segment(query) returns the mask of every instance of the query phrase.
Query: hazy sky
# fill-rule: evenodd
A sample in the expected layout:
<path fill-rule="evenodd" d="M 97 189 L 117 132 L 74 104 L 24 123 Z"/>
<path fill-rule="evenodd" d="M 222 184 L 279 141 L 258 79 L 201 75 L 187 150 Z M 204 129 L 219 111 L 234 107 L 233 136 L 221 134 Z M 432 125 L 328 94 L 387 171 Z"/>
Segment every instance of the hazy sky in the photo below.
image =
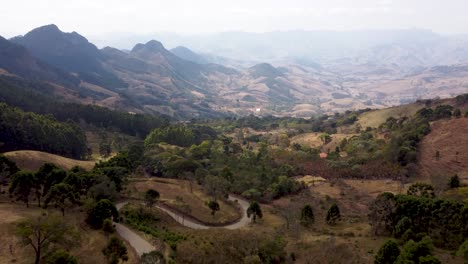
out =
<path fill-rule="evenodd" d="M 338 30 L 419 28 L 430 29 L 442 33 L 468 33 L 468 0 L 162 0 L 5 0 L 1 0 L 0 19 L 0 35 L 8 37 L 25 33 L 33 28 L 46 24 L 56 23 L 63 31 L 76 31 L 84 35 L 98 35 L 102 33 L 120 32 L 147 33 L 166 31 L 182 33 L 192 33 L 230 31 L 241 31 L 260 32 L 280 30 Z"/>

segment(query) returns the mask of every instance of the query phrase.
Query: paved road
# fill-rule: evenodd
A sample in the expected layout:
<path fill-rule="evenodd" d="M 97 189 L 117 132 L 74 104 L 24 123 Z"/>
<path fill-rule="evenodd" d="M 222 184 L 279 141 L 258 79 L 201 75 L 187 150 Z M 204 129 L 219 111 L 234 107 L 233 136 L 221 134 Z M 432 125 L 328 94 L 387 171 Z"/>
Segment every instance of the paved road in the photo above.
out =
<path fill-rule="evenodd" d="M 194 229 L 201 229 L 220 228 L 224 228 L 233 230 L 234 229 L 238 229 L 247 225 L 250 221 L 246 214 L 246 211 L 250 204 L 245 200 L 229 195 L 228 200 L 237 201 L 240 206 L 242 215 L 241 219 L 234 223 L 221 226 L 215 226 L 217 227 L 202 224 L 189 219 L 184 218 L 184 217 L 176 212 L 170 210 L 165 207 L 163 207 L 156 205 L 157 208 L 165 212 L 169 215 L 176 221 L 186 227 Z"/>
<path fill-rule="evenodd" d="M 234 223 L 223 226 L 214 227 L 205 225 L 195 222 L 190 219 L 185 219 L 179 214 L 159 205 L 154 206 L 163 211 L 173 218 L 174 220 L 187 227 L 194 229 L 224 228 L 233 230 L 241 228 L 247 225 L 251 221 L 247 216 L 246 211 L 249 206 L 249 202 L 245 200 L 229 195 L 228 200 L 237 201 L 241 209 L 242 216 L 240 220 Z M 149 243 L 139 235 L 128 228 L 119 223 L 115 223 L 116 229 L 120 236 L 126 240 L 136 251 L 140 255 L 156 250 L 154 246 Z M 125 206 L 128 202 L 127 201 L 116 204 L 117 209 L 119 210 Z"/>
<path fill-rule="evenodd" d="M 139 256 L 143 255 L 144 253 L 148 253 L 157 249 L 139 235 L 123 225 L 118 223 L 114 223 L 116 230 L 120 236 L 128 242 L 135 250 Z"/>

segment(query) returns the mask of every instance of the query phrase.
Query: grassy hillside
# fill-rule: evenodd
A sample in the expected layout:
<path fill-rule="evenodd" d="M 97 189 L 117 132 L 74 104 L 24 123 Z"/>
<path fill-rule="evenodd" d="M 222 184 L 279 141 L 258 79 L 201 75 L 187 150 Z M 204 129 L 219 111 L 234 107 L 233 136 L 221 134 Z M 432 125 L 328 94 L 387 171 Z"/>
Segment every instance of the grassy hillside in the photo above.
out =
<path fill-rule="evenodd" d="M 45 163 L 53 163 L 62 168 L 68 170 L 75 166 L 79 166 L 87 170 L 91 170 L 94 166 L 95 162 L 93 161 L 83 161 L 66 158 L 61 156 L 43 152 L 37 151 L 24 150 L 20 151 L 15 151 L 2 153 L 7 157 L 16 163 L 19 168 L 23 170 L 35 171 Z"/>
<path fill-rule="evenodd" d="M 361 125 L 362 128 L 370 127 L 375 128 L 386 121 L 390 117 L 399 118 L 404 117 L 408 117 L 412 116 L 420 109 L 425 106 L 421 104 L 416 103 L 394 107 L 376 110 L 374 111 L 366 112 L 359 116 L 357 123 Z"/>
<path fill-rule="evenodd" d="M 436 186 L 445 188 L 450 177 L 456 174 L 464 181 L 468 183 L 468 144 L 466 144 L 468 127 L 468 118 L 457 118 L 455 119 L 435 121 L 431 126 L 431 131 L 423 140 L 420 147 L 418 161 L 419 169 L 418 178 L 432 182 Z M 436 151 L 439 151 L 439 159 L 436 158 Z"/>

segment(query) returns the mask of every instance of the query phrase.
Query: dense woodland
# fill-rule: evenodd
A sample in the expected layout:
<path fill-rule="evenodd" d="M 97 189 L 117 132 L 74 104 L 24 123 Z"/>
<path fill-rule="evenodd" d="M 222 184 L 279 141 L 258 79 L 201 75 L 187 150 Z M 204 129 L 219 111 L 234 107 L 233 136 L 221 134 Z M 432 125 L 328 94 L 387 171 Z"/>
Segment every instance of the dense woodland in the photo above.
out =
<path fill-rule="evenodd" d="M 86 138 L 83 130 L 78 126 L 72 122 L 59 122 L 52 116 L 46 116 L 28 112 L 24 112 L 20 109 L 9 106 L 0 102 L 0 142 L 2 142 L 0 149 L 4 151 L 23 149 L 31 149 L 49 152 L 73 158 L 80 159 L 85 158 L 87 154 Z"/>

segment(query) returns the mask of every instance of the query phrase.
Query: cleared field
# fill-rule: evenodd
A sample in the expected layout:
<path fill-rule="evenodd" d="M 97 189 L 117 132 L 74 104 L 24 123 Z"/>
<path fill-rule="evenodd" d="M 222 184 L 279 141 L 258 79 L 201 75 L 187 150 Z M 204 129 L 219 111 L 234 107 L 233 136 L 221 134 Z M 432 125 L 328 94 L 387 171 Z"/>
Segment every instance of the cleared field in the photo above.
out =
<path fill-rule="evenodd" d="M 468 118 L 455 118 L 457 119 L 443 120 L 434 122 L 431 126 L 431 131 L 428 135 L 424 137 L 419 149 L 418 166 L 419 167 L 417 180 L 431 181 L 436 187 L 445 188 L 450 177 L 456 174 L 461 178 L 463 182 L 468 183 Z M 436 151 L 439 151 L 439 159 L 436 158 Z"/>
<path fill-rule="evenodd" d="M 184 180 L 160 178 L 140 178 L 138 179 L 131 179 L 128 187 L 127 188 L 131 197 L 139 198 L 143 198 L 145 192 L 150 189 L 156 189 L 160 194 L 160 201 L 180 211 L 184 212 L 183 204 L 188 205 L 189 210 L 185 211 L 190 215 L 199 220 L 206 223 L 216 223 L 216 224 L 232 222 L 240 218 L 240 213 L 235 206 L 223 200 L 217 200 L 220 205 L 220 209 L 213 218 L 211 211 L 205 203 L 212 199 L 205 194 L 201 186 L 194 183 L 192 184 L 188 181 Z"/>
<path fill-rule="evenodd" d="M 417 111 L 423 107 L 423 105 L 417 104 L 410 104 L 394 107 L 376 110 L 364 113 L 359 116 L 357 123 L 361 125 L 362 128 L 371 127 L 377 127 L 386 121 L 390 117 L 400 118 L 401 117 L 414 115 Z"/>
<path fill-rule="evenodd" d="M 28 216 L 40 214 L 43 210 L 33 206 L 26 208 L 21 204 L 10 204 L 0 203 L 0 264 L 19 263 L 21 264 L 34 263 L 34 253 L 32 247 L 22 247 L 14 233 L 15 228 L 14 225 L 16 221 Z M 71 254 L 78 258 L 79 263 L 89 264 L 100 263 L 106 263 L 106 259 L 102 253 L 102 249 L 106 244 L 108 239 L 102 231 L 90 229 L 84 222 L 84 214 L 79 212 L 73 212 L 70 210 L 65 216 L 65 220 L 68 224 L 76 226 L 80 235 L 80 241 L 79 246 L 71 250 Z M 129 254 L 129 259 L 128 263 L 134 264 L 138 263 L 137 257 L 132 248 L 127 243 L 127 247 Z M 59 214 L 58 210 L 56 213 Z"/>
<path fill-rule="evenodd" d="M 344 179 L 343 182 L 352 187 L 362 192 L 375 198 L 378 195 L 384 192 L 390 192 L 395 194 L 406 193 L 407 186 L 403 185 L 398 181 L 390 180 L 368 180 L 348 179 Z"/>
<path fill-rule="evenodd" d="M 346 138 L 349 138 L 358 134 L 334 134 L 330 135 L 332 139 L 331 142 L 330 142 L 325 145 L 323 145 L 323 143 L 319 137 L 322 133 L 305 133 L 292 137 L 290 140 L 291 143 L 297 143 L 306 146 L 314 148 L 321 148 L 321 150 L 325 152 L 330 151 L 335 151 L 336 147 L 340 145 L 341 141 Z"/>
<path fill-rule="evenodd" d="M 34 171 L 38 169 L 45 163 L 53 163 L 59 167 L 68 170 L 75 166 L 79 166 L 87 170 L 90 170 L 94 167 L 95 163 L 94 161 L 86 161 L 76 160 L 44 152 L 25 150 L 20 151 L 15 151 L 3 153 L 6 157 L 14 161 L 20 169 L 25 170 Z"/>

